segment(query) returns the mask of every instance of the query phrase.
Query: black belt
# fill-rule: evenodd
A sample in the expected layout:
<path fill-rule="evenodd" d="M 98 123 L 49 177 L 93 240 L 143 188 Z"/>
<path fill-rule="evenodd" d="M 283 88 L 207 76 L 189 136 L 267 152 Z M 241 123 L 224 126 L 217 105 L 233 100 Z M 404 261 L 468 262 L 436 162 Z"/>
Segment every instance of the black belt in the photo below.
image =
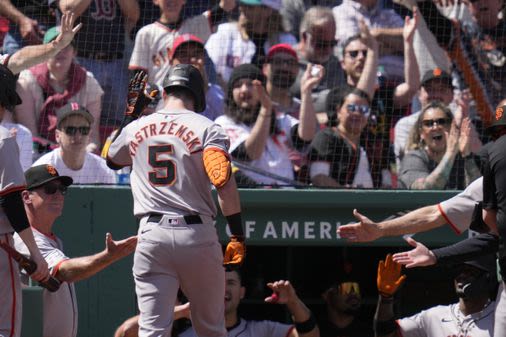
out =
<path fill-rule="evenodd" d="M 197 224 L 202 224 L 203 222 L 200 216 L 198 215 L 185 215 L 183 217 L 186 223 L 186 224 L 190 225 Z M 160 222 L 160 221 L 164 215 L 162 214 L 152 213 L 154 214 L 150 214 L 147 221 L 150 222 Z"/>

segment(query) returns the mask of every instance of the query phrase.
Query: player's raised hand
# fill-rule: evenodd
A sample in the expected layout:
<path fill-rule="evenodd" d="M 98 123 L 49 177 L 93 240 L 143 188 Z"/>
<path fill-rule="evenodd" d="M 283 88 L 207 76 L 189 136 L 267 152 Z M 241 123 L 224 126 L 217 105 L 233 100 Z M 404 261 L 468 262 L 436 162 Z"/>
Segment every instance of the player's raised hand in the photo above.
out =
<path fill-rule="evenodd" d="M 242 238 L 234 235 L 232 235 L 228 244 L 225 251 L 224 258 L 224 266 L 227 268 L 233 267 L 237 267 L 241 266 L 244 260 L 246 253 L 246 248 L 243 236 Z"/>
<path fill-rule="evenodd" d="M 409 251 L 393 254 L 393 260 L 398 263 L 404 265 L 408 268 L 427 266 L 434 265 L 437 261 L 435 255 L 427 247 L 420 243 L 410 237 L 409 236 L 406 240 L 409 244 L 415 248 Z"/>
<path fill-rule="evenodd" d="M 287 304 L 288 302 L 292 302 L 297 299 L 297 296 L 295 290 L 289 281 L 285 280 L 281 280 L 271 283 L 267 283 L 267 286 L 273 291 L 273 295 L 266 297 L 264 301 L 268 303 Z"/>
<path fill-rule="evenodd" d="M 354 209 L 353 214 L 359 222 L 351 224 L 339 226 L 337 232 L 341 238 L 346 239 L 351 242 L 368 242 L 373 241 L 381 237 L 381 231 L 379 228 L 378 224 L 374 222 Z"/>
<path fill-rule="evenodd" d="M 61 20 L 61 30 L 59 34 L 54 41 L 54 43 L 57 49 L 61 50 L 68 46 L 74 38 L 75 34 L 81 29 L 83 23 L 80 23 L 74 27 L 75 22 L 76 18 L 77 18 L 73 12 L 68 11 L 62 15 Z"/>
<path fill-rule="evenodd" d="M 155 99 L 158 94 L 158 89 L 154 88 L 148 88 L 148 75 L 146 71 L 142 70 L 137 70 L 131 78 L 129 84 L 128 88 L 127 101 L 127 107 L 125 111 L 125 116 L 130 116 L 134 118 L 138 118 L 144 111 L 149 104 Z"/>
<path fill-rule="evenodd" d="M 106 237 L 105 241 L 106 247 L 106 252 L 108 256 L 114 260 L 118 260 L 133 253 L 136 247 L 137 241 L 137 236 L 132 236 L 120 241 L 114 241 L 111 233 L 106 233 Z"/>
<path fill-rule="evenodd" d="M 401 265 L 393 261 L 391 254 L 388 254 L 385 261 L 381 260 L 378 265 L 377 278 L 377 287 L 380 294 L 384 297 L 392 297 L 397 291 L 406 279 L 406 275 L 401 275 L 401 271 L 402 267 Z"/>

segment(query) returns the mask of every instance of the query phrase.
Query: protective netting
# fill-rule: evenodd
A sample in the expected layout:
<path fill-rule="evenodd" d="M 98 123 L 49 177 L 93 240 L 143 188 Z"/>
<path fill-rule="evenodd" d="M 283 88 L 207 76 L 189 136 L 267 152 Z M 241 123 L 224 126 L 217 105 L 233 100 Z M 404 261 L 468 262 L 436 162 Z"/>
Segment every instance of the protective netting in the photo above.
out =
<path fill-rule="evenodd" d="M 506 85 L 506 28 L 501 1 L 476 0 L 447 2 L 405 0 L 387 1 L 366 0 L 320 1 L 287 0 L 195 1 L 171 0 L 124 0 L 62 1 L 11 0 L 14 7 L 0 8 L 4 54 L 12 54 L 27 44 L 49 43 L 58 36 L 58 25 L 62 11 L 73 10 L 84 25 L 72 44 L 47 62 L 23 71 L 19 76 L 17 91 L 23 101 L 4 117 L 3 123 L 16 132 L 24 169 L 33 164 L 52 163 L 63 174 L 73 176 L 77 183 L 129 183 L 128 169 L 112 173 L 99 156 L 106 140 L 122 121 L 130 75 L 141 69 L 148 72 L 150 86 L 159 86 L 163 93 L 163 80 L 170 66 L 179 63 L 192 63 L 205 77 L 206 108 L 203 114 L 222 126 L 230 139 L 235 176 L 241 187 L 272 186 L 350 188 L 462 189 L 480 174 L 480 150 L 499 126 L 488 128 L 502 121 L 501 99 L 505 98 Z M 77 103 L 77 110 L 88 110 L 91 120 L 85 113 L 63 114 L 71 103 Z M 146 113 L 163 108 L 162 94 Z"/>

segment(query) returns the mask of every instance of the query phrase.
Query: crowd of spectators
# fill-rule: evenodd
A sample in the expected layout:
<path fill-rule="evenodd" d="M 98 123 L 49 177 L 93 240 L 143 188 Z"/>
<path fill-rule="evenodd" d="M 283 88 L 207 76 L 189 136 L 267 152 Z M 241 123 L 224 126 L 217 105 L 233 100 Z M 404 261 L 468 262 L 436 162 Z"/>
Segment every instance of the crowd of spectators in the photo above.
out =
<path fill-rule="evenodd" d="M 366 0 L 212 0 L 199 2 L 180 0 L 81 0 L 49 1 L 41 5 L 38 1 L 0 0 L 0 37 L 3 41 L 2 53 L 12 53 L 26 45 L 52 42 L 57 36 L 62 12 L 72 10 L 83 24 L 73 43 L 48 61 L 20 73 L 16 89 L 23 102 L 8 112 L 2 121 L 17 137 L 24 169 L 35 163 L 50 163 L 78 183 L 115 184 L 119 177 L 105 167 L 98 156 L 107 139 L 118 126 L 125 107 L 129 74 L 141 68 L 148 73 L 150 86 L 161 86 L 168 69 L 175 64 L 188 63 L 198 68 L 206 82 L 206 108 L 203 114 L 222 126 L 230 137 L 236 178 L 240 186 L 313 186 L 331 188 L 463 189 L 480 174 L 480 146 L 489 140 L 483 131 L 490 121 L 500 100 L 506 97 L 506 24 L 503 1 L 481 0 L 457 2 L 402 0 L 388 1 Z M 148 110 L 156 110 L 155 103 Z"/>

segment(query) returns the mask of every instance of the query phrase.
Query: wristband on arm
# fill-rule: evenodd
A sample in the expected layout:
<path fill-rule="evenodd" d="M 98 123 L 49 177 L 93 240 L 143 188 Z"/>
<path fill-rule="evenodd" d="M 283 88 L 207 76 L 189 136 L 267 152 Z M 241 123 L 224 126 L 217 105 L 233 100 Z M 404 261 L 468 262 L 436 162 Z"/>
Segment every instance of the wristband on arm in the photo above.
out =
<path fill-rule="evenodd" d="M 242 224 L 242 219 L 241 214 L 240 212 L 225 217 L 229 226 L 232 236 L 236 238 L 237 240 L 242 242 L 245 239 Z"/>
<path fill-rule="evenodd" d="M 298 333 L 302 334 L 307 333 L 311 331 L 316 327 L 317 323 L 315 318 L 312 312 L 311 312 L 310 316 L 306 321 L 298 323 L 296 321 L 295 326 L 296 328 Z"/>

